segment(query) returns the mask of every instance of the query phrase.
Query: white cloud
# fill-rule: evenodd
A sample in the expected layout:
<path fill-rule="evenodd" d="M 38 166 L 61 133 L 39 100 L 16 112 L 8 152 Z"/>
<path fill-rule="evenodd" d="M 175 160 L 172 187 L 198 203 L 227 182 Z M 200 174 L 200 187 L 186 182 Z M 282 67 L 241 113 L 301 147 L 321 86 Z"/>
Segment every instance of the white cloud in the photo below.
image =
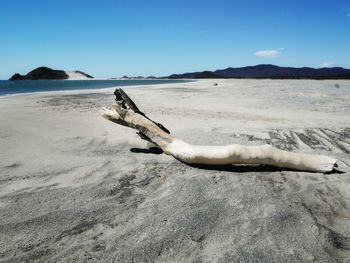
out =
<path fill-rule="evenodd" d="M 256 56 L 266 58 L 276 58 L 280 56 L 281 54 L 282 53 L 278 50 L 260 50 L 262 51 L 257 51 L 253 54 Z"/>
<path fill-rule="evenodd" d="M 321 65 L 322 68 L 330 67 L 335 65 L 335 63 L 333 62 L 323 62 Z"/>

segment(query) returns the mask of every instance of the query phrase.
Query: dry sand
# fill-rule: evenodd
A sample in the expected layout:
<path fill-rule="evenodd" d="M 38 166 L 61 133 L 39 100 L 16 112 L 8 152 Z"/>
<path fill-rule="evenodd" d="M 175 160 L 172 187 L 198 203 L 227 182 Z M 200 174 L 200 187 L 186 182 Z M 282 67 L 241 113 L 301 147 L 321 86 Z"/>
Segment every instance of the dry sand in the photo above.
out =
<path fill-rule="evenodd" d="M 269 143 L 279 148 L 292 151 L 330 155 L 339 159 L 339 169 L 345 173 L 322 174 L 279 170 L 266 167 L 233 166 L 198 168 L 188 166 L 167 155 L 150 153 L 133 130 L 108 122 L 99 116 L 99 107 L 113 105 L 113 90 L 61 92 L 0 98 L 0 262 L 275 262 L 350 262 L 350 81 L 250 80 L 203 80 L 189 83 L 124 88 L 145 113 L 168 128 L 174 135 L 190 143 L 203 144 L 258 144 Z"/>

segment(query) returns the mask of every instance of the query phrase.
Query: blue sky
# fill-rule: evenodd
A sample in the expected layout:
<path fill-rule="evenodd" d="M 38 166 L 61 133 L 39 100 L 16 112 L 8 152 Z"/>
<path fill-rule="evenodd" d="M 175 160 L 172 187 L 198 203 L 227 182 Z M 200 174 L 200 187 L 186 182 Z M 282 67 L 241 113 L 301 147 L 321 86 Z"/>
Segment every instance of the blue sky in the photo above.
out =
<path fill-rule="evenodd" d="M 330 66 L 338 66 L 350 68 L 350 0 L 284 0 L 149 0 L 145 1 L 119 0 L 0 0 L 0 79 L 6 79 L 16 72 L 24 74 L 35 67 L 44 65 L 57 69 L 71 70 L 80 69 L 99 78 L 115 77 L 125 75 L 149 75 L 162 76 L 170 74 L 204 70 L 210 70 L 266 63 L 284 66 L 309 66 L 313 67 Z"/>

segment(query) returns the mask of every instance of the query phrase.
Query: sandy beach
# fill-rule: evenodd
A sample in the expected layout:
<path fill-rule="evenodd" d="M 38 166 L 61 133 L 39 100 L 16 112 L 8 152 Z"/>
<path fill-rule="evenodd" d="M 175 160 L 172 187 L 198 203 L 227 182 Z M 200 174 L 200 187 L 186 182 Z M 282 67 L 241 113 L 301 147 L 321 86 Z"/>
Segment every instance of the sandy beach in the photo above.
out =
<path fill-rule="evenodd" d="M 109 122 L 100 116 L 100 108 L 112 106 L 114 102 L 113 89 L 46 93 L 4 97 L 0 97 L 0 262 L 277 262 L 350 262 L 350 80 L 228 80 L 202 80 L 186 83 L 131 87 L 124 89 L 148 116 L 164 125 L 177 137 L 190 143 L 216 145 L 237 143 L 250 145 L 269 144 L 288 151 L 328 155 L 338 159 L 338 172 L 327 174 L 289 171 L 261 166 L 232 166 L 197 168 L 186 165 L 167 155 L 152 153 L 133 130 Z"/>

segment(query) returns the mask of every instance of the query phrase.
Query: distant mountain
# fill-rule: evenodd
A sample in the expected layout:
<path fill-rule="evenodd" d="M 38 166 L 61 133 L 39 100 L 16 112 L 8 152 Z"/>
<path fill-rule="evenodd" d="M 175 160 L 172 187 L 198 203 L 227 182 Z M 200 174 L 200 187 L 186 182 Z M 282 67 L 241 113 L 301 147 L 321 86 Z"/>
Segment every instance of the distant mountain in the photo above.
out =
<path fill-rule="evenodd" d="M 93 78 L 92 76 L 85 73 L 81 71 L 70 71 L 56 70 L 46 67 L 39 67 L 31 71 L 26 75 L 22 75 L 18 73 L 14 74 L 9 80 L 56 80 L 75 79 L 89 79 Z"/>
<path fill-rule="evenodd" d="M 126 80 L 140 80 L 147 79 L 143 76 L 131 76 L 131 77 L 125 75 L 119 79 Z M 118 79 L 120 78 L 116 78 L 114 79 Z"/>
<path fill-rule="evenodd" d="M 183 79 L 187 78 L 191 79 L 202 78 L 261 78 L 284 79 L 350 79 L 350 69 L 340 68 L 342 67 L 324 68 L 318 68 L 318 69 L 307 67 L 298 68 L 290 67 L 281 67 L 273 65 L 267 64 L 260 64 L 262 65 L 251 66 L 236 68 L 232 68 L 232 67 L 225 69 L 213 71 L 208 71 L 188 73 L 180 74 L 174 74 L 166 77 L 172 79 Z"/>

